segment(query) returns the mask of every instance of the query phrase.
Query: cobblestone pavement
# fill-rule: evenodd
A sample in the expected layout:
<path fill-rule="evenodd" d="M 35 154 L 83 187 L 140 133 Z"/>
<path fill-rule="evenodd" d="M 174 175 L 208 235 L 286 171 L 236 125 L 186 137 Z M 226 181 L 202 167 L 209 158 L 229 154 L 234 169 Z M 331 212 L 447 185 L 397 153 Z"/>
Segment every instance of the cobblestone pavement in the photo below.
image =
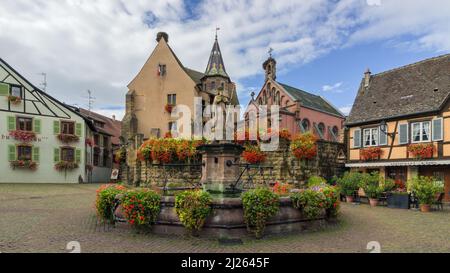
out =
<path fill-rule="evenodd" d="M 97 185 L 0 185 L 0 252 L 70 252 L 64 248 L 69 241 L 80 241 L 82 252 L 224 252 L 230 253 L 243 252 L 265 253 L 270 252 L 367 252 L 366 247 L 369 241 L 379 241 L 383 252 L 450 252 L 450 209 L 426 214 L 411 210 L 397 210 L 380 207 L 372 208 L 366 205 L 343 205 L 342 212 L 339 223 L 324 230 L 299 234 L 269 237 L 262 240 L 247 239 L 240 245 L 222 245 L 216 240 L 197 238 L 191 238 L 187 236 L 160 236 L 149 234 L 139 234 L 131 230 L 125 224 L 115 228 L 99 223 L 96 218 L 93 206 Z"/>

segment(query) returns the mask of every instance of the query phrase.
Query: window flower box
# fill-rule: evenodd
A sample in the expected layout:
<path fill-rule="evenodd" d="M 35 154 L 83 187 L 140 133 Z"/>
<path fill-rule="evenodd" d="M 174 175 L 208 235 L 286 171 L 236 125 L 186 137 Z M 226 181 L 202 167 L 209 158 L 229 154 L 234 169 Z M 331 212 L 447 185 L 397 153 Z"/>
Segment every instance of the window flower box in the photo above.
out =
<path fill-rule="evenodd" d="M 16 130 L 10 132 L 9 135 L 16 140 L 27 143 L 32 141 L 36 141 L 36 133 L 32 131 L 28 131 Z"/>
<path fill-rule="evenodd" d="M 22 99 L 20 97 L 11 95 L 7 97 L 8 100 L 11 104 L 15 105 L 19 105 L 22 101 Z"/>
<path fill-rule="evenodd" d="M 362 160 L 367 161 L 376 160 L 380 159 L 381 156 L 383 151 L 382 150 L 381 148 L 377 147 L 374 147 L 370 148 L 362 149 L 360 152 L 360 156 Z"/>
<path fill-rule="evenodd" d="M 63 142 L 66 143 L 74 142 L 79 141 L 79 137 L 77 135 L 71 134 L 65 134 L 61 133 L 59 134 L 58 135 L 58 139 Z"/>
<path fill-rule="evenodd" d="M 434 151 L 434 145 L 432 144 L 413 144 L 408 146 L 408 152 L 416 159 L 428 159 L 433 157 Z"/>
<path fill-rule="evenodd" d="M 37 166 L 37 163 L 29 160 L 18 160 L 10 162 L 12 168 L 15 169 L 17 168 L 22 169 L 36 170 Z"/>
<path fill-rule="evenodd" d="M 77 169 L 79 166 L 76 162 L 62 161 L 59 162 L 55 164 L 55 169 L 58 171 L 65 171 Z"/>
<path fill-rule="evenodd" d="M 173 104 L 166 104 L 165 107 L 165 111 L 169 113 L 172 113 L 174 106 Z"/>

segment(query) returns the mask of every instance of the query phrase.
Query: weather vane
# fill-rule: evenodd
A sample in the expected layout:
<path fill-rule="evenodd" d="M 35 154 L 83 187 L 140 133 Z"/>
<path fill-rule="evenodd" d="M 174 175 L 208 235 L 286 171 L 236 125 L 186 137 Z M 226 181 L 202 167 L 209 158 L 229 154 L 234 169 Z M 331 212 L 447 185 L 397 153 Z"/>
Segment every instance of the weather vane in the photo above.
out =
<path fill-rule="evenodd" d="M 216 30 L 214 31 L 216 31 L 216 35 L 214 36 L 216 36 L 216 40 L 217 40 L 218 34 L 218 32 L 220 29 L 221 28 L 216 26 Z"/>
<path fill-rule="evenodd" d="M 273 48 L 269 48 L 269 51 L 268 52 L 271 59 L 272 57 L 272 52 L 275 50 Z"/>

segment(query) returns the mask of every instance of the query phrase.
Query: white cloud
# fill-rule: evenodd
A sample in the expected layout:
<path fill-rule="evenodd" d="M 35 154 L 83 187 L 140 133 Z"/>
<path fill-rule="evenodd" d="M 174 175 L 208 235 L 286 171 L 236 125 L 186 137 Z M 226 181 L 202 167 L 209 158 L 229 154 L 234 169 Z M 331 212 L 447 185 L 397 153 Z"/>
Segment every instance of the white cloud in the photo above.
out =
<path fill-rule="evenodd" d="M 338 82 L 338 83 L 331 85 L 325 85 L 322 87 L 322 91 L 327 92 L 341 93 L 343 91 L 339 88 L 343 85 L 343 82 Z"/>
<path fill-rule="evenodd" d="M 341 107 L 338 109 L 345 115 L 349 115 L 351 111 L 352 107 L 352 105 L 349 105 Z"/>
<path fill-rule="evenodd" d="M 366 1 L 356 0 L 329 1 L 325 0 L 294 1 L 248 0 L 205 0 L 191 9 L 181 0 L 136 0 L 132 1 L 116 0 L 34 0 L 4 0 L 0 12 L 0 56 L 33 82 L 38 83 L 43 80 L 37 73 L 44 72 L 48 74 L 48 92 L 65 102 L 86 107 L 86 101 L 83 97 L 87 89 L 93 90 L 96 101 L 94 107 L 98 109 L 117 109 L 124 106 L 126 86 L 139 70 L 155 46 L 155 36 L 158 31 L 169 32 L 169 43 L 185 66 L 204 71 L 213 40 L 215 26 L 221 26 L 220 41 L 228 72 L 235 81 L 240 82 L 247 77 L 262 73 L 261 64 L 267 56 L 268 47 L 274 48 L 280 72 L 313 60 L 341 47 L 386 39 L 418 49 L 430 49 L 438 51 L 450 50 L 450 25 L 448 21 L 450 14 L 450 2 L 446 0 L 424 1 L 418 0 L 402 1 L 398 0 L 382 1 L 380 5 L 368 5 Z M 412 41 L 404 37 L 408 35 L 414 37 Z M 248 90 L 244 85 L 239 90 Z"/>

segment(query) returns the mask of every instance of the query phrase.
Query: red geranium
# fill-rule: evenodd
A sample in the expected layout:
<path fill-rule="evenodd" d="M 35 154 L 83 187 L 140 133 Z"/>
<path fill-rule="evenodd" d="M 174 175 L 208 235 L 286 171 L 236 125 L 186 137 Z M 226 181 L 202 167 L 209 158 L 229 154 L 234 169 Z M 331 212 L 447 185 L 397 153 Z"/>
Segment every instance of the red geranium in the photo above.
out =
<path fill-rule="evenodd" d="M 17 131 L 12 131 L 8 134 L 15 139 L 23 142 L 27 142 L 36 141 L 36 134 L 32 131 L 27 131 L 15 130 Z"/>
<path fill-rule="evenodd" d="M 380 158 L 382 154 L 382 149 L 378 147 L 370 147 L 372 148 L 362 149 L 360 152 L 361 159 L 364 160 L 368 161 L 369 160 L 375 160 Z"/>
<path fill-rule="evenodd" d="M 166 104 L 165 107 L 166 112 L 171 113 L 172 113 L 174 106 L 175 105 L 170 104 Z"/>
<path fill-rule="evenodd" d="M 267 156 L 266 155 L 264 152 L 260 151 L 258 147 L 256 146 L 248 145 L 247 144 L 246 149 L 242 154 L 242 156 L 245 160 L 247 162 L 251 164 L 259 164 L 265 161 Z"/>
<path fill-rule="evenodd" d="M 419 159 L 432 158 L 434 153 L 434 145 L 432 144 L 415 144 L 408 146 L 408 152 L 412 154 L 414 158 Z"/>
<path fill-rule="evenodd" d="M 295 157 L 301 160 L 305 160 L 312 159 L 317 156 L 317 150 L 316 137 L 311 133 L 307 133 L 299 135 L 293 139 L 291 143 L 291 147 L 290 147 L 292 152 Z"/>

